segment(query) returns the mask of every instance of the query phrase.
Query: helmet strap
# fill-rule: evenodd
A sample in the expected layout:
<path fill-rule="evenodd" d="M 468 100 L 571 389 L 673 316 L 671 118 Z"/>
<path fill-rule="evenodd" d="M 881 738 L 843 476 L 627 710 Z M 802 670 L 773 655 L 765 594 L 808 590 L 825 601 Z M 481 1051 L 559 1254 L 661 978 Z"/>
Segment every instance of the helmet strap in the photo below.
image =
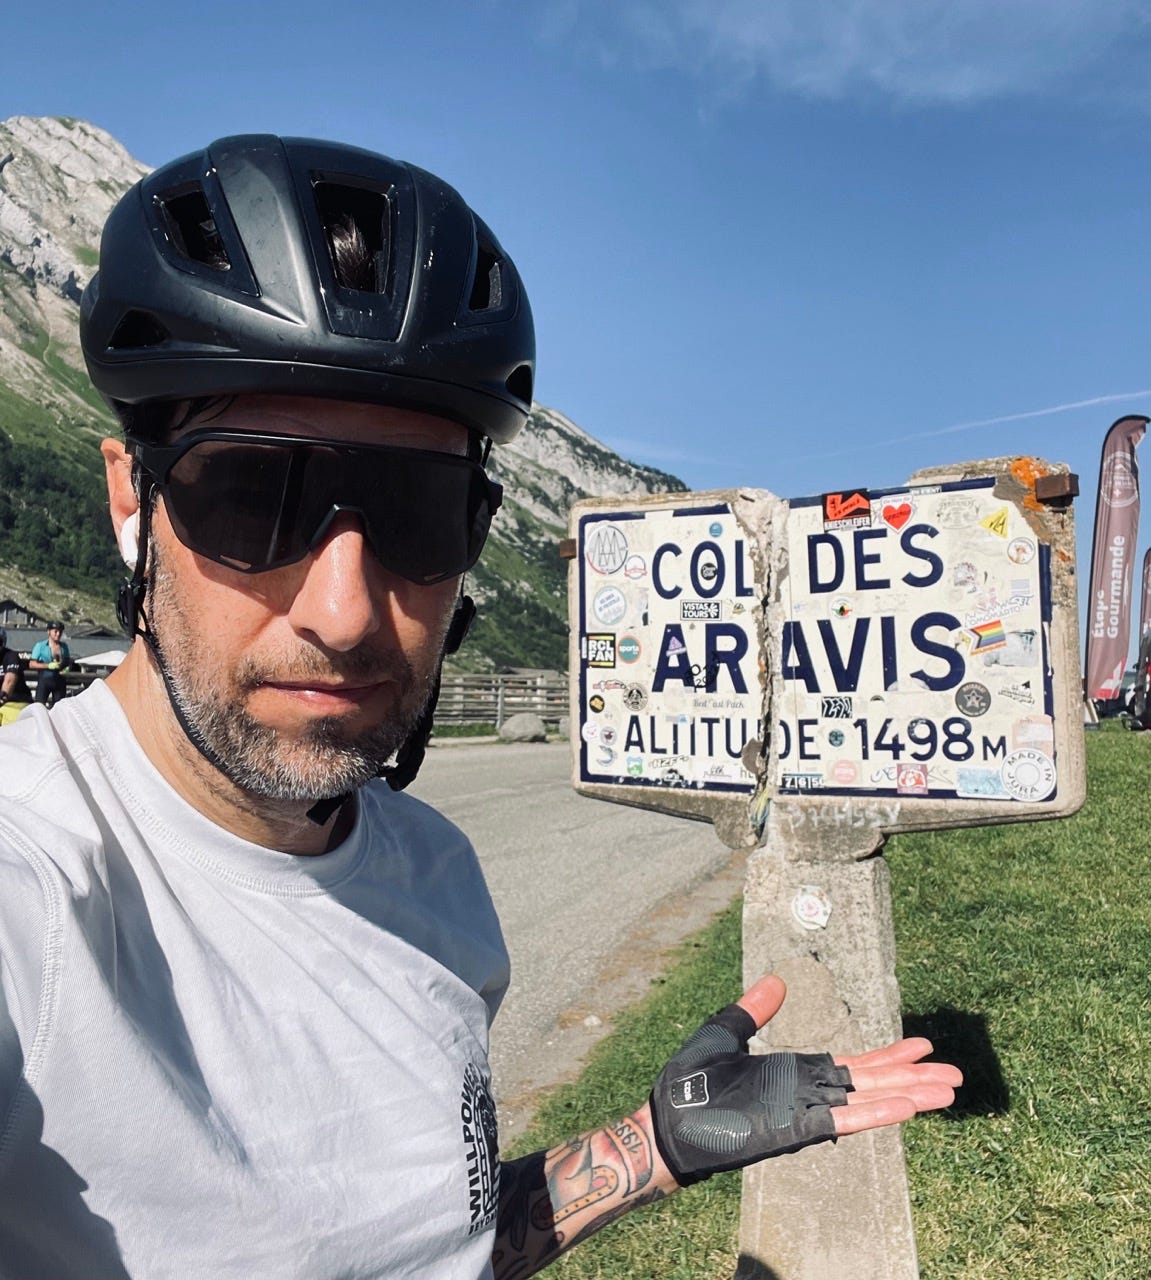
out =
<path fill-rule="evenodd" d="M 140 629 L 139 622 L 144 618 L 143 607 L 147 592 L 147 564 L 149 545 L 150 522 L 154 490 L 151 482 L 145 479 L 141 483 L 139 495 L 139 526 L 137 536 L 136 562 L 131 576 L 122 582 L 117 594 L 116 611 L 118 621 L 130 640 L 139 636 L 151 645 L 148 632 Z"/>
<path fill-rule="evenodd" d="M 461 584 L 461 592 L 448 628 L 432 691 L 421 717 L 412 733 L 397 754 L 395 763 L 384 768 L 381 773 L 392 789 L 398 791 L 405 789 L 415 777 L 423 762 L 433 726 L 434 715 L 441 687 L 443 658 L 458 651 L 474 622 L 477 612 L 474 600 L 464 592 Z"/>
<path fill-rule="evenodd" d="M 461 593 L 459 598 L 445 637 L 443 652 L 444 656 L 456 653 L 468 635 L 477 615 L 477 610 L 474 600 L 468 595 Z"/>

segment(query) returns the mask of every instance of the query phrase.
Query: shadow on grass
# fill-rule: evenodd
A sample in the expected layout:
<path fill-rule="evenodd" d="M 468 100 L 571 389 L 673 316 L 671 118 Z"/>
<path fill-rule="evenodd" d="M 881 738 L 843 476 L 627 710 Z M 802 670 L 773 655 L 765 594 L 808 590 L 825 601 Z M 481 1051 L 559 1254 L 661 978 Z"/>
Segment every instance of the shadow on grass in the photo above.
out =
<path fill-rule="evenodd" d="M 970 1116 L 1003 1115 L 1010 1110 L 1010 1093 L 988 1031 L 985 1016 L 944 1005 L 928 1013 L 903 1018 L 904 1036 L 926 1036 L 934 1045 L 933 1059 L 954 1063 L 964 1073 L 964 1083 L 953 1106 L 943 1113 L 949 1119 L 962 1119 Z"/>

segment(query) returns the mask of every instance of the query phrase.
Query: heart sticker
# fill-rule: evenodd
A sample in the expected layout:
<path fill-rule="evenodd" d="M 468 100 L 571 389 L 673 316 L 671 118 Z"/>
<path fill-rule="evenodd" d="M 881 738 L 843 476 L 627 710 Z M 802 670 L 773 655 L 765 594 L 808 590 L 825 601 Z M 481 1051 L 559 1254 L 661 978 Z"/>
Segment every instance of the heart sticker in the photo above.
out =
<path fill-rule="evenodd" d="M 897 506 L 889 504 L 882 509 L 882 516 L 885 522 L 896 530 L 900 530 L 910 517 L 912 513 L 912 507 L 907 501 Z"/>

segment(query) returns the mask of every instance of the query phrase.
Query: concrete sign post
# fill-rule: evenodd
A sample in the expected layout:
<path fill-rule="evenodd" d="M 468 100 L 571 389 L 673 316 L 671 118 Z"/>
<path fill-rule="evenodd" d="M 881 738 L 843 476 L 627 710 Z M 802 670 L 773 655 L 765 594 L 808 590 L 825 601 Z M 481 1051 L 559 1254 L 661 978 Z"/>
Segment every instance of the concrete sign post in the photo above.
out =
<path fill-rule="evenodd" d="M 995 459 L 920 473 L 900 488 L 864 489 L 787 502 L 750 489 L 578 503 L 572 512 L 571 687 L 575 788 L 585 794 L 712 821 L 729 846 L 752 848 L 745 891 L 744 966 L 748 982 L 772 970 L 789 982 L 790 998 L 756 1047 L 860 1052 L 901 1035 L 888 869 L 880 853 L 886 832 L 1068 816 L 1085 796 L 1072 514 L 1073 476 L 1036 459 Z M 810 1149 L 745 1172 L 739 1277 L 743 1280 L 914 1280 L 918 1273 L 900 1134 L 892 1129 Z"/>

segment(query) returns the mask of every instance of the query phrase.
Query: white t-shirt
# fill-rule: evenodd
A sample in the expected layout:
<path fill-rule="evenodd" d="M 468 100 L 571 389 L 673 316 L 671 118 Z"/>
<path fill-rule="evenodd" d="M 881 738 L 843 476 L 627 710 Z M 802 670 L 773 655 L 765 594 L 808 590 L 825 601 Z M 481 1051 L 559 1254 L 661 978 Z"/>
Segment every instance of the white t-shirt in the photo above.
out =
<path fill-rule="evenodd" d="M 362 790 L 352 835 L 328 855 L 301 858 L 268 850 L 225 833 L 184 802 L 147 761 L 112 693 L 100 682 L 50 712 L 34 707 L 0 736 L 0 1275 L 25 1280 L 228 1277 L 332 1280 L 384 1276 L 450 1280 L 489 1277 L 499 1163 L 486 1057 L 488 1026 L 507 985 L 507 954 L 473 849 L 457 828 L 425 805 L 378 782 Z"/>

